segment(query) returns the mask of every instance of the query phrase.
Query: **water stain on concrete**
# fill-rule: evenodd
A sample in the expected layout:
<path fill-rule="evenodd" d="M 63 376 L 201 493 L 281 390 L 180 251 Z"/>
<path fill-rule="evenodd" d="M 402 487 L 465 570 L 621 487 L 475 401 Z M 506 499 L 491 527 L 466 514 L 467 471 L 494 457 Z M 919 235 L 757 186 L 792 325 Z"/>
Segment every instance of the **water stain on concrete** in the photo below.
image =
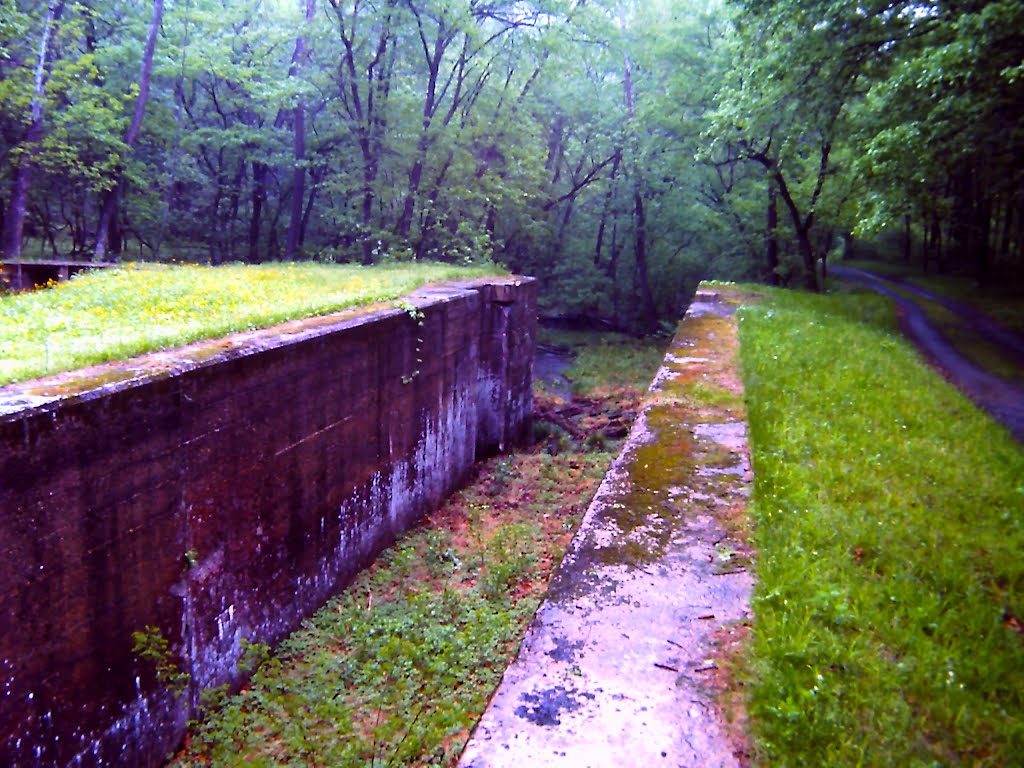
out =
<path fill-rule="evenodd" d="M 580 698 L 593 700 L 596 696 L 591 693 L 581 693 L 574 689 L 568 690 L 561 685 L 553 688 L 532 693 L 521 693 L 521 700 L 525 703 L 516 708 L 515 715 L 539 726 L 556 726 L 562 724 L 559 715 L 564 712 L 571 712 L 579 709 L 584 705 Z"/>

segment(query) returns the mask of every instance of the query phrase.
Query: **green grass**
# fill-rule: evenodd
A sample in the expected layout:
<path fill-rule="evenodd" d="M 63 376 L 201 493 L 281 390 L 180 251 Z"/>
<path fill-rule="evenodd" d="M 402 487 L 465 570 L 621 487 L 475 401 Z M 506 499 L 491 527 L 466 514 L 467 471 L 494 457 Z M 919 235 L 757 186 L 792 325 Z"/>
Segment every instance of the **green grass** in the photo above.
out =
<path fill-rule="evenodd" d="M 935 326 L 956 350 L 967 359 L 992 374 L 1011 382 L 1024 382 L 1024 368 L 1018 363 L 1017 359 L 1000 345 L 992 341 L 963 322 L 958 315 L 939 302 L 904 292 L 923 309 Z"/>
<path fill-rule="evenodd" d="M 977 366 L 1010 382 L 1024 382 L 1024 371 L 1014 355 L 969 325 L 954 312 L 938 301 L 925 298 L 897 284 L 886 286 L 911 301 L 923 310 L 935 327 L 958 353 Z M 938 295 L 947 296 L 957 295 L 957 291 L 943 292 L 949 288 L 952 281 L 931 284 L 927 289 Z M 972 304 L 983 311 L 991 309 L 992 303 L 981 300 L 978 295 L 973 295 L 974 301 L 959 300 L 966 304 Z M 865 286 L 850 284 L 840 285 L 840 291 L 870 293 L 871 289 Z"/>
<path fill-rule="evenodd" d="M 392 300 L 430 281 L 467 278 L 495 273 L 494 268 L 467 268 L 431 263 L 370 267 L 305 263 L 278 263 L 255 266 L 231 265 L 212 267 L 192 265 L 123 267 L 86 273 L 45 290 L 0 297 L 0 385 L 224 335 L 374 302 Z"/>
<path fill-rule="evenodd" d="M 991 286 L 983 291 L 979 289 L 975 281 L 960 277 L 933 275 L 918 275 L 909 277 L 908 281 L 931 292 L 974 307 L 1015 332 L 1024 334 L 1024 296 L 1019 286 Z"/>
<path fill-rule="evenodd" d="M 759 582 L 754 601 L 755 620 L 746 670 L 751 686 L 748 704 L 760 764 L 776 766 L 879 766 L 1012 765 L 1024 752 L 1024 557 L 1024 452 L 1013 439 L 928 368 L 896 333 L 890 303 L 880 296 L 857 294 L 819 296 L 764 290 L 765 301 L 741 310 L 741 356 L 748 403 L 755 474 L 754 510 Z"/>
<path fill-rule="evenodd" d="M 564 373 L 575 393 L 592 393 L 602 396 L 613 390 L 627 390 L 639 393 L 646 391 L 665 354 L 666 339 L 650 338 L 636 338 L 620 334 L 591 334 L 590 343 L 583 343 L 576 348 L 576 355 L 572 365 Z M 595 338 L 600 339 L 599 343 L 592 343 Z"/>

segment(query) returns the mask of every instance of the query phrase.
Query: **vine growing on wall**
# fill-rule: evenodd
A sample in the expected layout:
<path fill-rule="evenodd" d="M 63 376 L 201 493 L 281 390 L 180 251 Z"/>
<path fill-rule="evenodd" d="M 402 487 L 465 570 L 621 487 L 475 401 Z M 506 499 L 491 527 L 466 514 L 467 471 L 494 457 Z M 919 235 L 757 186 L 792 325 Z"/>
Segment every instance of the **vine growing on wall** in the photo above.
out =
<path fill-rule="evenodd" d="M 415 322 L 420 330 L 417 332 L 415 351 L 415 361 L 416 367 L 411 374 L 402 376 L 402 383 L 406 385 L 410 384 L 418 377 L 421 372 L 419 366 L 422 365 L 423 344 L 424 342 L 422 330 L 425 324 L 424 320 L 425 316 L 423 312 L 409 301 L 402 301 L 397 304 L 398 308 L 400 309 Z"/>

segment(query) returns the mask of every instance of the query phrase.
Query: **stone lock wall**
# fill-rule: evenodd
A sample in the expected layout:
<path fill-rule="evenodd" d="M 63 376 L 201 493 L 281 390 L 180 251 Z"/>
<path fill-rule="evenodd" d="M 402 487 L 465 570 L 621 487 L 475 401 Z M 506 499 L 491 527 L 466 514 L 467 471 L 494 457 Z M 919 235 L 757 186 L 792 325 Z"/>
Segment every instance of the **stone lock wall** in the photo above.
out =
<path fill-rule="evenodd" d="M 159 765 L 179 741 L 203 689 L 237 682 L 243 641 L 273 643 L 288 633 L 405 530 L 462 483 L 476 458 L 521 442 L 529 430 L 531 369 L 535 326 L 535 284 L 530 278 L 501 278 L 427 288 L 403 299 L 417 312 L 389 309 L 318 318 L 189 348 L 169 361 L 167 355 L 0 389 L 0 740 L 0 766 Z M 171 692 L 133 650 L 133 634 L 149 627 L 168 642 L 169 658 L 187 676 L 179 692 Z"/>

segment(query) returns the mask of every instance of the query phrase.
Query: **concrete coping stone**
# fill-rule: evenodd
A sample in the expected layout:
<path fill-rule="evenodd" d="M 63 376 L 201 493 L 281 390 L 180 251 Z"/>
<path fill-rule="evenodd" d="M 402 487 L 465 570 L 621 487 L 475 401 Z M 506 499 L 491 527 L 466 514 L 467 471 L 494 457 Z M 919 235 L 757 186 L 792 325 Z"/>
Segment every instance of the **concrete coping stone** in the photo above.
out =
<path fill-rule="evenodd" d="M 746 626 L 753 578 L 742 522 L 752 479 L 741 390 L 735 368 L 737 295 L 731 286 L 701 286 L 684 318 L 623 448 L 604 479 L 520 647 L 460 759 L 461 768 L 521 768 L 528 765 L 619 768 L 623 766 L 739 766 L 744 752 L 742 738 L 727 724 L 716 699 L 722 638 Z M 702 402 L 694 382 L 732 393 L 733 397 Z"/>

